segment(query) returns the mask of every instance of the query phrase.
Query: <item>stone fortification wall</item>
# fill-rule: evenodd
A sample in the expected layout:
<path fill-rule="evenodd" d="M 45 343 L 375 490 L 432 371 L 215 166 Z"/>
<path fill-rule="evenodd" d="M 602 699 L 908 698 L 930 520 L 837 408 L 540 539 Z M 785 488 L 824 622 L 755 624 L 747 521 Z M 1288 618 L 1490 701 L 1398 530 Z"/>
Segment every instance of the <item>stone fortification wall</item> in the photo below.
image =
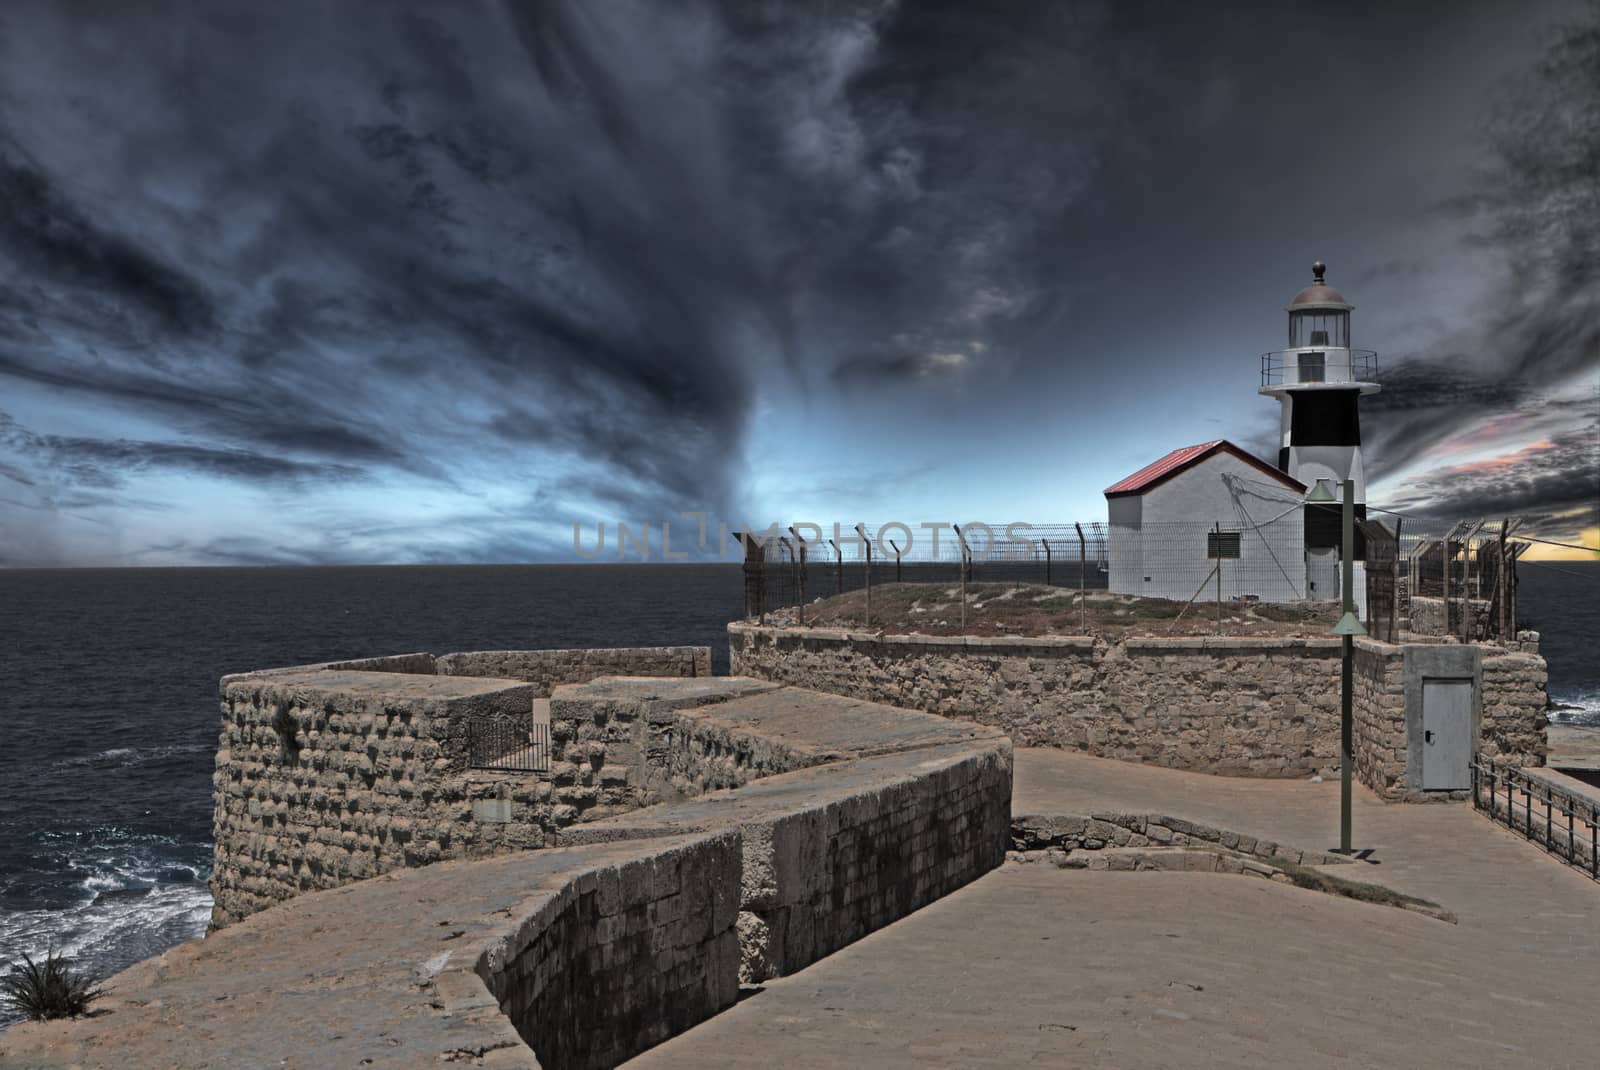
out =
<path fill-rule="evenodd" d="M 320 670 L 229 680 L 223 686 L 223 728 L 214 777 L 213 927 L 221 926 L 297 894 L 337 886 L 402 867 L 542 845 L 548 823 L 549 785 L 529 785 L 516 805 L 534 819 L 517 824 L 485 824 L 473 820 L 474 786 L 466 768 L 464 724 L 469 716 L 525 716 L 533 699 L 533 687 L 513 682 L 415 676 L 396 687 L 394 674 Z"/>
<path fill-rule="evenodd" d="M 1251 638 L 1131 638 L 1115 645 L 1075 638 L 977 638 L 874 635 L 824 629 L 771 628 L 739 623 L 729 626 L 733 667 L 745 675 L 926 710 L 1003 728 L 1018 745 L 1068 747 L 1097 755 L 1204 772 L 1260 776 L 1338 775 L 1340 640 Z M 1413 768 L 1419 760 L 1407 721 L 1421 697 L 1409 693 L 1405 663 L 1416 652 L 1455 650 L 1468 667 L 1442 674 L 1474 676 L 1480 697 L 1479 748 L 1485 753 L 1535 765 L 1544 761 L 1544 660 L 1534 653 L 1482 645 L 1395 645 L 1357 638 L 1353 685 L 1355 770 L 1362 781 L 1389 799 L 1425 799 Z"/>
<path fill-rule="evenodd" d="M 570 724 L 552 740 L 555 777 L 468 768 L 467 721 L 487 717 L 528 721 L 538 700 L 561 682 L 591 680 L 602 666 L 626 667 L 632 675 L 707 675 L 710 650 L 702 647 L 602 651 L 530 651 L 434 656 L 423 653 L 278 669 L 223 678 L 221 690 L 222 728 L 214 772 L 213 928 L 285 899 L 404 867 L 543 846 L 554 829 L 583 818 L 638 808 L 652 797 L 638 786 L 642 747 L 621 748 L 608 766 L 605 749 Z M 497 679 L 447 671 L 464 667 L 496 667 L 508 675 Z"/>
<path fill-rule="evenodd" d="M 515 679 L 534 684 L 538 697 L 548 697 L 556 686 L 585 682 L 608 676 L 682 677 L 708 677 L 712 675 L 709 647 L 657 647 L 653 648 L 612 648 L 520 651 L 486 651 L 445 654 L 436 659 L 436 671 L 442 674 Z"/>
<path fill-rule="evenodd" d="M 1448 630 L 1446 624 L 1446 608 L 1443 598 L 1418 596 L 1410 598 L 1410 632 L 1419 636 L 1462 635 L 1462 600 L 1454 596 L 1450 601 Z M 1491 601 L 1483 599 L 1468 599 L 1473 627 L 1473 639 L 1489 640 Z"/>
<path fill-rule="evenodd" d="M 658 846 L 645 840 L 628 857 L 577 873 L 469 962 L 473 975 L 459 988 L 470 1002 L 485 986 L 521 1041 L 508 1065 L 527 1065 L 533 1053 L 544 1070 L 611 1067 L 732 1005 L 738 996 L 740 948 L 735 925 L 741 874 L 741 842 L 738 833 L 726 832 Z"/>
<path fill-rule="evenodd" d="M 674 759 L 680 772 L 707 783 L 731 777 L 744 785 L 564 828 L 551 848 L 403 869 L 268 908 L 111 978 L 92 1018 L 17 1026 L 0 1035 L 0 1054 L 27 1064 L 159 1066 L 181 1070 L 222 1065 L 431 1066 L 453 1063 L 546 1069 L 608 1067 L 736 1002 L 740 982 L 791 972 L 980 876 L 1003 862 L 1010 818 L 1011 748 L 1003 733 L 924 714 L 724 677 L 715 681 L 603 681 L 556 690 L 552 714 L 574 725 L 653 724 L 664 734 L 702 736 Z M 460 702 L 508 703 L 527 694 L 495 692 L 491 681 L 444 677 L 432 729 Z M 349 673 L 344 687 L 375 694 L 374 674 Z M 753 778 L 756 767 L 792 762 L 801 769 Z M 695 773 L 694 753 L 709 755 L 708 770 Z"/>
<path fill-rule="evenodd" d="M 1482 656 L 1481 667 L 1483 701 L 1478 750 L 1484 755 L 1524 766 L 1542 766 L 1548 753 L 1546 730 L 1548 724 L 1547 666 L 1544 657 L 1529 652 L 1499 652 L 1494 648 L 1487 648 Z M 1537 648 L 1537 638 L 1527 646 Z"/>
<path fill-rule="evenodd" d="M 729 627 L 733 669 L 736 673 L 964 718 L 1005 730 L 1018 746 L 1063 746 L 1102 756 L 1192 770 L 1235 775 L 1297 776 L 1336 771 L 1338 762 L 1338 691 L 1327 684 L 1338 679 L 1339 641 L 1330 639 L 1132 638 L 1112 645 L 1085 638 L 981 638 L 871 635 L 824 629 L 776 629 L 735 623 Z"/>
<path fill-rule="evenodd" d="M 559 843 L 581 843 L 735 826 L 741 830 L 743 866 L 739 904 L 740 980 L 750 984 L 791 973 L 963 885 L 1004 860 L 1009 823 L 1011 767 L 1009 742 L 997 732 L 968 743 L 950 743 L 806 768 L 785 775 L 751 780 L 742 788 L 655 807 L 598 823 L 571 826 L 559 833 Z M 871 783 L 865 794 L 849 786 Z"/>
<path fill-rule="evenodd" d="M 1354 774 L 1358 780 L 1386 799 L 1397 800 L 1404 798 L 1408 791 L 1407 767 L 1408 763 L 1406 709 L 1402 649 L 1392 645 L 1357 638 L 1353 662 L 1353 744 Z"/>
<path fill-rule="evenodd" d="M 1421 686 L 1425 677 L 1472 678 L 1476 696 L 1474 715 L 1477 752 L 1517 765 L 1542 766 L 1547 753 L 1546 664 L 1538 654 L 1480 644 L 1410 644 L 1398 646 L 1357 639 L 1354 669 L 1355 762 L 1357 777 L 1385 799 L 1409 801 L 1462 800 L 1470 794 L 1466 787 L 1443 791 L 1423 791 L 1421 782 Z"/>

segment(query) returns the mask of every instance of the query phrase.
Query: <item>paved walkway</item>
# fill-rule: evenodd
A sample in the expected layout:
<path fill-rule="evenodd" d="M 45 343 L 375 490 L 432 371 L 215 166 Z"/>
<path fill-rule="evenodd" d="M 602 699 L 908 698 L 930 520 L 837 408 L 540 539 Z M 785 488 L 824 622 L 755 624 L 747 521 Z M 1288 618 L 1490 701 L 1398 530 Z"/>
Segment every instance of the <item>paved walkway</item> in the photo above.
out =
<path fill-rule="evenodd" d="M 1593 1006 L 1600 981 L 1600 887 L 1460 804 L 1384 805 L 1358 786 L 1354 811 L 1355 842 L 1381 864 L 1338 866 L 1336 871 L 1433 899 L 1459 915 L 1458 925 L 1244 877 L 1181 873 L 1095 873 L 1015 863 L 751 997 L 735 1008 L 635 1059 L 637 1067 L 1078 1065 L 1118 1067 L 1331 1065 L 1337 1067 L 1593 1067 Z M 1014 813 L 1080 813 L 1098 809 L 1161 812 L 1316 849 L 1338 842 L 1338 785 L 1207 777 L 1042 750 L 1017 751 Z"/>

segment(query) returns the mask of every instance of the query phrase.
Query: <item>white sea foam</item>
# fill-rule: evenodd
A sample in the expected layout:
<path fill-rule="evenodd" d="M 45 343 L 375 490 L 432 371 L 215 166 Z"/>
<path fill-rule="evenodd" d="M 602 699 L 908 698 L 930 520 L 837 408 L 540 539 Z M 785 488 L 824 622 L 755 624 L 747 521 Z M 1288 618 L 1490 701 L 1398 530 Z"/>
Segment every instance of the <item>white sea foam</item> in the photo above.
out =
<path fill-rule="evenodd" d="M 104 977 L 180 941 L 203 935 L 209 920 L 212 900 L 208 887 L 201 881 L 147 887 L 109 889 L 65 910 L 0 911 L 0 943 L 6 961 L 19 961 L 23 952 L 37 960 L 52 950 L 75 960 L 97 976 Z"/>
<path fill-rule="evenodd" d="M 40 835 L 40 839 L 58 849 L 49 853 L 60 862 L 58 871 L 76 882 L 58 885 L 74 901 L 60 907 L 0 911 L 0 967 L 19 960 L 24 952 L 36 960 L 51 951 L 73 959 L 92 974 L 102 978 L 184 940 L 204 934 L 213 902 L 204 878 L 208 875 L 190 846 L 169 835 L 104 828 L 73 835 L 58 833 Z M 0 1009 L 0 1026 L 15 1017 Z"/>
<path fill-rule="evenodd" d="M 172 758 L 183 755 L 199 753 L 213 749 L 214 744 L 189 743 L 142 747 L 115 747 L 84 755 L 77 755 L 53 762 L 53 768 L 61 769 L 76 768 L 124 768 Z"/>
<path fill-rule="evenodd" d="M 1576 691 L 1551 693 L 1551 702 L 1564 708 L 1550 710 L 1550 720 L 1553 724 L 1600 725 L 1600 688 Z"/>

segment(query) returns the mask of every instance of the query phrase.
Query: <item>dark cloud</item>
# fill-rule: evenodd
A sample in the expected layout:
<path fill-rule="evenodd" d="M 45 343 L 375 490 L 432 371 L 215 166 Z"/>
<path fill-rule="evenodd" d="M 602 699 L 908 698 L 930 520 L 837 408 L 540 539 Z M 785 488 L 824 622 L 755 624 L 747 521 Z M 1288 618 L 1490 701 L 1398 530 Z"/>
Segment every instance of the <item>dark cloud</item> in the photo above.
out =
<path fill-rule="evenodd" d="M 1382 391 L 1362 399 L 1363 453 L 1375 470 L 1398 470 L 1440 444 L 1449 435 L 1491 415 L 1516 411 L 1527 402 L 1532 392 L 1528 383 L 1504 376 L 1483 374 L 1475 370 L 1475 360 L 1466 354 L 1456 353 L 1441 357 L 1412 357 L 1384 367 L 1380 374 Z"/>
<path fill-rule="evenodd" d="M 1494 518 L 1522 515 L 1537 529 L 1551 525 L 1570 537 L 1600 521 L 1600 421 L 1522 449 L 1511 455 L 1487 461 L 1440 468 L 1412 482 L 1391 504 L 1398 510 L 1444 527 L 1458 519 Z"/>
<path fill-rule="evenodd" d="M 156 328 L 188 335 L 213 327 L 216 315 L 210 297 L 194 279 L 128 238 L 99 226 L 58 189 L 52 178 L 20 157 L 16 150 L 0 139 L 0 201 L 6 208 L 0 215 L 0 248 L 23 277 L 68 288 L 88 301 L 102 294 L 112 295 L 122 310 L 154 318 Z"/>
<path fill-rule="evenodd" d="M 48 473 L 75 486 L 110 489 L 122 486 L 127 475 L 152 468 L 167 468 L 240 481 L 347 481 L 361 477 L 360 469 L 345 465 L 303 462 L 239 449 L 220 449 L 184 443 L 34 434 L 0 411 L 0 442 L 15 454 L 33 459 Z"/>
<path fill-rule="evenodd" d="M 939 353 L 935 352 L 891 352 L 875 354 L 865 354 L 845 359 L 833 368 L 832 379 L 843 387 L 864 386 L 893 387 L 938 379 L 957 374 L 972 363 L 972 355 L 964 352 Z"/>
<path fill-rule="evenodd" d="M 962 2 L 420 4 L 371 8 L 292 1 L 268 6 L 223 1 L 194 7 L 14 5 L 0 15 L 0 379 L 14 424 L 0 477 L 31 489 L 30 514 L 69 502 L 106 516 L 135 499 L 140 474 L 172 470 L 308 502 L 329 488 L 430 500 L 428 519 L 325 511 L 362 534 L 358 549 L 296 537 L 152 543 L 159 553 L 207 560 L 504 559 L 548 553 L 575 512 L 668 516 L 683 508 L 744 512 L 754 482 L 802 487 L 810 459 L 799 442 L 751 467 L 746 448 L 777 414 L 812 413 L 825 439 L 843 402 L 868 408 L 885 441 L 929 424 L 956 393 L 975 440 L 1018 425 L 1017 409 L 1041 396 L 1081 414 L 1133 382 L 1173 397 L 1192 380 L 1221 289 L 1251 293 L 1290 229 L 1360 245 L 1420 208 L 1489 229 L 1544 281 L 1495 307 L 1492 337 L 1413 347 L 1366 409 L 1374 463 L 1398 467 L 1473 420 L 1533 403 L 1526 388 L 1589 366 L 1597 347 L 1591 227 L 1564 207 L 1583 159 L 1552 143 L 1559 123 L 1501 142 L 1504 167 L 1483 189 L 1408 189 L 1404 161 L 1437 156 L 1392 117 L 1417 92 L 1406 40 L 1492 38 L 1494 5 L 1246 5 L 1232 16 L 1156 2 L 978 6 Z M 1356 285 L 1408 286 L 1428 276 L 1428 253 L 1387 238 L 1362 254 Z M 1306 78 L 1309 43 L 1342 56 L 1337 79 Z M 1560 92 L 1586 91 L 1582 50 L 1552 78 Z M 1445 125 L 1450 98 L 1426 108 L 1428 130 Z M 1546 212 L 1523 227 L 1524 201 Z"/>

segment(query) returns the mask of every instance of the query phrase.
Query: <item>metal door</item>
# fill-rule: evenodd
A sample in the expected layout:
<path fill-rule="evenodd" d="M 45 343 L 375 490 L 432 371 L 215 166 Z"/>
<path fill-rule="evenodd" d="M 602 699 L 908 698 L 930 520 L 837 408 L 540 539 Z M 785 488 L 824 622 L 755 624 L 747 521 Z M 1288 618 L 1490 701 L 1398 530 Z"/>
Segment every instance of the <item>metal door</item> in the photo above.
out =
<path fill-rule="evenodd" d="M 1472 681 L 1468 679 L 1424 679 L 1422 689 L 1422 789 L 1427 790 L 1462 789 L 1470 787 L 1470 764 L 1472 748 Z"/>

